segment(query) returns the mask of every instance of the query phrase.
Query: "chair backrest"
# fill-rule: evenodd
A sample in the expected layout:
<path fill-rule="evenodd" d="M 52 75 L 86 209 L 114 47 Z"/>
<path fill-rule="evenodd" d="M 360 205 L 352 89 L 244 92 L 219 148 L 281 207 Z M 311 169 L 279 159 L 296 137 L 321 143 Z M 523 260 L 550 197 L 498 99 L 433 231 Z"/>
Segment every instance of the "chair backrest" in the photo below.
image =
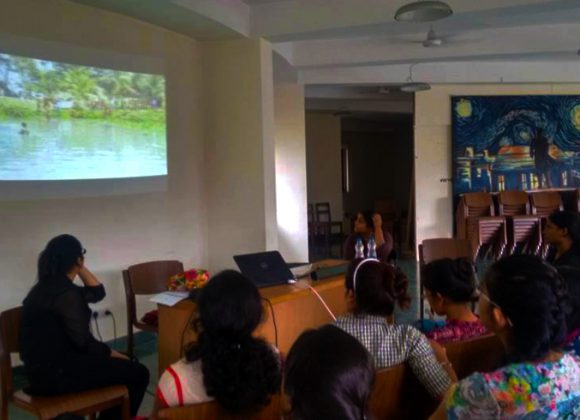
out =
<path fill-rule="evenodd" d="M 19 353 L 19 340 L 22 312 L 22 307 L 17 307 L 6 310 L 0 313 L 0 402 L 0 406 L 5 406 L 9 395 L 13 392 L 11 359 L 10 355 L 13 353 Z"/>
<path fill-rule="evenodd" d="M 159 420 L 273 420 L 280 419 L 282 415 L 279 394 L 273 396 L 269 405 L 264 408 L 261 412 L 253 415 L 233 415 L 228 413 L 219 406 L 215 401 L 192 405 L 183 407 L 167 408 L 159 411 L 158 416 Z"/>
<path fill-rule="evenodd" d="M 462 379 L 475 372 L 489 372 L 494 370 L 503 365 L 505 358 L 505 352 L 500 340 L 493 334 L 462 341 L 444 343 L 443 345 L 446 349 L 448 358 L 452 365 L 459 379 Z"/>
<path fill-rule="evenodd" d="M 501 191 L 498 196 L 499 214 L 511 216 L 516 215 L 525 215 L 530 214 L 530 208 L 528 194 L 523 191 Z"/>
<path fill-rule="evenodd" d="M 444 258 L 450 258 L 454 259 L 462 257 L 473 259 L 472 251 L 470 243 L 468 239 L 443 238 L 425 239 L 419 247 L 419 256 L 421 265 L 425 265 L 432 261 Z"/>
<path fill-rule="evenodd" d="M 321 222 L 331 222 L 332 220 L 331 216 L 330 203 L 328 202 L 322 202 L 320 203 L 316 203 L 315 205 L 315 209 L 316 221 Z"/>
<path fill-rule="evenodd" d="M 317 219 L 315 219 L 314 210 L 314 206 L 312 203 L 308 203 L 307 206 L 307 221 L 309 222 L 313 222 Z"/>
<path fill-rule="evenodd" d="M 373 419 L 382 420 L 400 418 L 400 405 L 403 389 L 403 381 L 405 374 L 406 364 L 400 364 L 395 366 L 377 371 L 375 377 L 375 381 L 369 404 L 369 409 Z"/>
<path fill-rule="evenodd" d="M 164 261 L 154 261 L 142 263 L 130 266 L 127 270 L 124 270 L 124 278 L 126 278 L 130 287 L 130 291 L 135 295 L 145 295 L 159 293 L 166 290 L 169 278 L 174 275 L 184 271 L 182 262 L 174 260 L 166 260 Z"/>
<path fill-rule="evenodd" d="M 476 192 L 472 193 L 467 193 L 462 196 L 466 207 L 466 216 L 468 217 L 495 216 L 495 211 L 493 203 L 492 194 L 485 192 Z"/>
<path fill-rule="evenodd" d="M 558 192 L 550 191 L 543 191 L 530 194 L 530 200 L 532 208 L 532 214 L 536 214 L 540 216 L 547 216 L 553 212 L 557 210 L 563 210 L 563 207 L 561 197 Z"/>

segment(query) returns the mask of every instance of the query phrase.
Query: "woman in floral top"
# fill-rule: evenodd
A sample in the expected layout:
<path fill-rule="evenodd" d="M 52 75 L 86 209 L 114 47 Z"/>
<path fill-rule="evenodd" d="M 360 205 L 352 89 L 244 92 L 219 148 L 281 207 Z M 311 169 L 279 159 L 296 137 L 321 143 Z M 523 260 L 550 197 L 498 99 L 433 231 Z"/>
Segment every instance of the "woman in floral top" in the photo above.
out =
<path fill-rule="evenodd" d="M 580 364 L 573 356 L 559 352 L 559 347 L 566 335 L 566 315 L 570 309 L 564 281 L 554 268 L 537 257 L 526 255 L 517 255 L 501 260 L 494 264 L 488 272 L 481 291 L 480 310 L 482 321 L 501 340 L 512 363 L 492 373 L 475 373 L 464 379 L 450 389 L 447 397 L 430 419 L 545 419 L 549 418 L 566 419 L 580 419 Z"/>
<path fill-rule="evenodd" d="M 427 338 L 442 342 L 466 340 L 488 334 L 489 332 L 472 311 L 470 305 L 475 293 L 476 284 L 473 265 L 467 258 L 452 259 L 447 258 L 434 261 L 426 265 L 422 273 L 422 279 L 424 291 L 432 311 L 438 315 L 447 317 L 444 325 L 437 327 L 430 331 L 425 331 Z"/>

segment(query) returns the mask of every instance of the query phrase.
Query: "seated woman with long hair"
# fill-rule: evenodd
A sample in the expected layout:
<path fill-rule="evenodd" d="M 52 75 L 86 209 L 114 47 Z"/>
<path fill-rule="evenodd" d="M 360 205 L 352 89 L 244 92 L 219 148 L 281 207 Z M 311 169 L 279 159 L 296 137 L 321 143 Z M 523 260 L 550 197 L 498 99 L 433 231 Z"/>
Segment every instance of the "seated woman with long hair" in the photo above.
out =
<path fill-rule="evenodd" d="M 480 317 L 487 328 L 495 333 L 502 343 L 509 358 L 509 364 L 493 372 L 487 373 L 475 373 L 465 378 L 451 388 L 447 397 L 431 419 L 496 419 L 535 418 L 580 419 L 580 364 L 572 355 L 561 353 L 560 348 L 566 334 L 566 315 L 569 310 L 566 287 L 563 279 L 553 267 L 536 257 L 525 255 L 515 255 L 498 261 L 488 270 L 480 290 Z"/>
<path fill-rule="evenodd" d="M 284 391 L 288 403 L 285 411 L 289 411 L 289 417 L 293 420 L 360 420 L 368 418 L 368 402 L 371 395 L 375 373 L 372 356 L 368 352 L 356 339 L 335 326 L 327 325 L 315 330 L 308 330 L 300 335 L 288 353 L 285 372 Z"/>
<path fill-rule="evenodd" d="M 271 395 L 279 391 L 281 382 L 281 369 L 279 356 L 274 348 L 262 339 L 253 337 L 253 333 L 262 321 L 263 311 L 262 300 L 256 286 L 238 271 L 226 270 L 212 277 L 206 286 L 201 290 L 197 300 L 199 317 L 194 323 L 193 328 L 198 334 L 198 341 L 187 349 L 185 358 L 171 365 L 160 377 L 157 392 L 157 398 L 152 419 L 156 417 L 156 413 L 160 408 L 181 406 L 216 400 L 221 407 L 234 414 L 249 414 L 258 411 L 269 403 Z"/>
<path fill-rule="evenodd" d="M 432 311 L 438 315 L 446 317 L 445 324 L 434 328 L 426 333 L 427 338 L 440 342 L 457 341 L 481 336 L 489 333 L 485 327 L 471 309 L 470 305 L 476 290 L 475 272 L 472 264 L 467 258 L 461 258 L 454 260 L 447 258 L 430 262 L 424 268 L 422 275 L 423 288 Z"/>
<path fill-rule="evenodd" d="M 430 344 L 426 337 L 411 325 L 390 325 L 387 319 L 394 315 L 395 303 L 404 308 L 411 302 L 407 292 L 408 279 L 404 274 L 391 266 L 374 259 L 358 260 L 352 262 L 348 269 L 345 282 L 349 313 L 336 319 L 336 325 L 358 339 L 367 349 L 373 357 L 377 369 L 393 366 L 401 363 L 408 362 L 413 372 L 433 397 L 443 397 L 455 376 L 443 348 L 435 343 Z"/>
<path fill-rule="evenodd" d="M 380 214 L 367 210 L 358 212 L 354 224 L 354 232 L 347 237 L 344 246 L 344 258 L 348 260 L 352 260 L 356 258 L 356 253 L 355 246 L 359 239 L 363 246 L 362 251 L 365 257 L 370 257 L 368 246 L 370 239 L 373 238 L 376 246 L 376 258 L 383 262 L 387 263 L 390 254 L 393 249 L 393 239 L 390 233 L 384 231 L 382 219 Z"/>
<path fill-rule="evenodd" d="M 556 266 L 562 265 L 580 267 L 580 214 L 569 211 L 556 211 L 548 216 L 543 232 L 543 240 L 553 247 L 553 252 L 547 259 Z"/>
<path fill-rule="evenodd" d="M 59 395 L 84 391 L 114 385 L 125 385 L 129 392 L 131 416 L 136 415 L 149 381 L 149 373 L 146 367 L 113 350 L 93 337 L 90 330 L 91 311 L 88 304 L 101 301 L 105 296 L 105 290 L 103 286 L 86 266 L 85 251 L 78 239 L 70 235 L 60 235 L 50 240 L 38 258 L 38 282 L 32 288 L 23 302 L 20 344 L 20 352 L 30 384 L 30 393 L 36 395 Z M 100 413 L 100 419 L 118 419 L 122 416 L 119 407 Z M 83 287 L 73 284 L 77 276 L 82 280 Z"/>

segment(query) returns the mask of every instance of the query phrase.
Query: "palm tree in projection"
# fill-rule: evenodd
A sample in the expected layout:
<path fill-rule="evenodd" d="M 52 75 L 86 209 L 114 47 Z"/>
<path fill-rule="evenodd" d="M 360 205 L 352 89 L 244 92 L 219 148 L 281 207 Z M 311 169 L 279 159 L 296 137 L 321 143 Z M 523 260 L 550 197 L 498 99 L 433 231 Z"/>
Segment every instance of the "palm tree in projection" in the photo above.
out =
<path fill-rule="evenodd" d="M 74 116 L 83 116 L 82 110 L 90 107 L 89 101 L 96 99 L 98 96 L 99 90 L 96 79 L 88 68 L 80 67 L 69 69 L 64 75 L 64 82 L 63 80 L 64 89 L 73 101 L 74 107 Z"/>

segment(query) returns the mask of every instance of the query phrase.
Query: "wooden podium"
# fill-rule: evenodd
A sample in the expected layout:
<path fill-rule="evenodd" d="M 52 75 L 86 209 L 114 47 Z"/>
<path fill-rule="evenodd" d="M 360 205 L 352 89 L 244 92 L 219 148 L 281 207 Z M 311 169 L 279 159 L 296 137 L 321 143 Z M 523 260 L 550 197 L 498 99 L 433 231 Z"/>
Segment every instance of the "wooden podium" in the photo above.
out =
<path fill-rule="evenodd" d="M 313 328 L 332 322 L 332 319 L 321 303 L 310 289 L 288 284 L 263 288 L 259 290 L 264 299 L 264 321 L 256 332 L 257 336 L 263 337 L 269 342 L 277 346 L 281 353 L 287 354 L 290 348 L 299 335 L 306 329 Z M 183 357 L 183 347 L 196 339 L 196 335 L 188 325 L 195 318 L 196 304 L 189 300 L 185 300 L 172 307 L 159 304 L 159 334 L 158 338 L 159 352 L 158 370 L 160 374 L 171 364 Z M 336 316 L 346 313 L 347 309 L 345 297 L 344 273 L 324 280 L 311 282 L 311 284 L 322 297 Z M 320 267 L 329 267 L 346 263 L 340 260 L 326 260 L 316 264 Z"/>

